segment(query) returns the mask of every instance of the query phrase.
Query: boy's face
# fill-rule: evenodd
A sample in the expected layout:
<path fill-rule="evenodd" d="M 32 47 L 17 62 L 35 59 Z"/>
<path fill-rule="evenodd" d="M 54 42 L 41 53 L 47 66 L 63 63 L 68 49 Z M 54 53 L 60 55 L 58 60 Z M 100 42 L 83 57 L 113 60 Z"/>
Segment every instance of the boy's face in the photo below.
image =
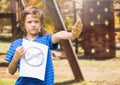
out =
<path fill-rule="evenodd" d="M 40 17 L 36 14 L 28 14 L 25 19 L 25 23 L 24 26 L 27 33 L 27 35 L 33 36 L 37 36 L 41 29 L 41 24 L 39 18 Z"/>

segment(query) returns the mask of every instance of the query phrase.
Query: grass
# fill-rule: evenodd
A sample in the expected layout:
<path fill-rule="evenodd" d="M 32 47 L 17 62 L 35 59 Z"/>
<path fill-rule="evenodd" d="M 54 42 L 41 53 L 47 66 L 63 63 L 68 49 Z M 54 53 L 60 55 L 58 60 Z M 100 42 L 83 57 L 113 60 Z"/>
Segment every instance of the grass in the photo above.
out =
<path fill-rule="evenodd" d="M 5 79 L 3 78 L 3 79 L 0 79 L 0 85 L 14 85 L 15 82 L 15 80 L 12 80 L 12 79 Z M 85 81 L 80 83 L 69 84 L 69 85 L 88 85 L 88 82 Z M 55 85 L 62 85 L 63 84 L 57 83 Z M 64 85 L 64 84 L 63 85 Z M 89 84 L 90 85 L 90 84 Z"/>
<path fill-rule="evenodd" d="M 69 63 L 67 59 L 62 59 L 64 60 L 53 60 L 53 62 L 55 73 L 55 85 L 119 85 L 120 83 L 120 79 L 109 79 L 109 78 L 108 76 L 108 81 L 104 81 L 106 80 L 102 81 L 101 80 L 97 81 L 93 81 L 85 79 L 85 81 L 76 81 L 75 82 L 74 77 L 71 70 Z M 84 75 L 85 73 L 84 71 L 88 72 L 87 71 L 82 69 L 86 67 L 86 69 L 94 71 L 92 67 L 95 67 L 100 68 L 100 71 L 112 69 L 111 72 L 112 75 L 112 70 L 120 67 L 119 64 L 120 66 L 120 62 L 117 61 L 117 62 L 113 60 L 115 62 L 111 62 L 111 60 L 89 60 L 81 59 L 83 60 L 78 60 L 80 66 L 82 70 L 82 72 L 85 78 L 87 77 Z M 4 78 L 0 78 L 0 85 L 14 85 L 15 80 L 14 79 L 10 79 L 6 78 L 2 77 Z M 91 76 L 92 74 L 93 73 L 88 74 Z M 109 84 L 104 84 L 107 83 Z M 101 75 L 103 75 L 102 73 Z"/>
<path fill-rule="evenodd" d="M 72 76 L 71 76 L 67 78 L 66 77 L 66 76 L 71 75 L 73 75 L 71 70 L 69 64 L 67 60 L 54 60 L 53 62 L 55 69 L 56 74 L 55 72 L 56 77 L 55 82 L 65 83 L 63 84 L 57 84 L 60 85 L 108 85 L 110 84 L 108 83 L 113 83 L 109 85 L 118 85 L 120 84 L 120 79 L 113 79 L 115 78 L 105 81 L 107 80 L 92 81 L 89 80 L 88 82 L 85 78 L 85 81 L 81 82 L 78 82 L 74 81 L 74 77 Z M 78 60 L 79 62 L 80 67 L 81 65 L 82 72 L 84 67 L 85 69 L 85 67 L 88 69 L 84 70 L 84 71 L 89 72 L 87 71 L 86 70 L 90 70 L 88 71 L 92 70 L 91 73 L 92 71 L 95 76 L 97 74 L 94 74 L 94 70 L 95 72 L 99 67 L 99 70 L 103 71 L 102 74 L 101 75 L 105 75 L 103 73 L 105 73 L 104 71 L 108 71 L 106 70 L 110 71 L 111 70 L 112 72 L 113 68 L 114 70 L 118 68 L 120 68 L 120 62 L 116 61 L 109 59 L 111 60 L 96 60 L 98 61 L 94 60 L 86 60 L 82 59 L 84 60 Z M 87 74 L 83 72 L 83 76 L 85 74 Z M 114 74 L 114 73 L 111 72 L 111 74 L 115 75 Z M 61 70 L 60 72 L 62 73 L 59 73 L 58 71 Z M 89 76 L 91 75 L 92 77 L 92 74 L 89 74 Z M 71 83 L 69 84 L 64 84 L 66 83 Z M 65 74 L 70 73 L 67 75 Z M 107 75 L 110 76 L 110 74 Z M 58 76 L 62 75 L 61 76 L 61 77 Z M 108 84 L 106 84 L 107 82 Z"/>
<path fill-rule="evenodd" d="M 64 60 L 53 60 L 53 62 L 55 73 L 55 85 L 120 85 L 118 84 L 120 81 L 120 79 L 116 79 L 112 78 L 114 79 L 107 81 L 100 81 L 102 80 L 96 81 L 92 81 L 85 79 L 85 81 L 75 81 L 70 67 L 69 63 L 67 59 L 62 59 Z M 101 71 L 107 69 L 105 70 L 110 69 L 114 69 L 115 71 L 115 68 L 120 68 L 120 62 L 117 61 L 117 62 L 113 60 L 115 62 L 111 62 L 111 60 L 101 60 L 103 61 L 99 60 L 101 61 L 97 60 L 98 61 L 94 60 L 83 60 L 85 59 L 81 60 L 82 59 L 78 60 L 79 62 L 79 64 L 83 72 L 83 68 L 86 67 L 89 71 L 93 69 L 91 68 L 94 67 L 100 68 Z M 4 78 L 0 78 L 0 85 L 14 85 L 15 80 L 6 78 L 2 77 Z M 104 83 L 109 82 L 113 84 L 106 84 Z M 83 74 L 84 76 L 84 71 Z M 91 75 L 90 73 L 89 75 Z"/>
<path fill-rule="evenodd" d="M 0 39 L 0 53 L 7 53 L 8 50 L 10 45 L 10 42 L 6 41 L 1 41 Z"/>
<path fill-rule="evenodd" d="M 0 81 L 0 85 L 14 85 L 15 80 L 3 78 L 1 78 Z"/>

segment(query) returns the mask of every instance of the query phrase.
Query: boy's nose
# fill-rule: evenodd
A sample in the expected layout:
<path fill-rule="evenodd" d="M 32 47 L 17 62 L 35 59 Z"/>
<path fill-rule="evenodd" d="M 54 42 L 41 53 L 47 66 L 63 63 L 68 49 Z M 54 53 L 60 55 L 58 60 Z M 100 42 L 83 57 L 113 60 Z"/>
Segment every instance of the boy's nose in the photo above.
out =
<path fill-rule="evenodd" d="M 35 26 L 35 23 L 33 22 L 30 24 L 33 26 Z"/>

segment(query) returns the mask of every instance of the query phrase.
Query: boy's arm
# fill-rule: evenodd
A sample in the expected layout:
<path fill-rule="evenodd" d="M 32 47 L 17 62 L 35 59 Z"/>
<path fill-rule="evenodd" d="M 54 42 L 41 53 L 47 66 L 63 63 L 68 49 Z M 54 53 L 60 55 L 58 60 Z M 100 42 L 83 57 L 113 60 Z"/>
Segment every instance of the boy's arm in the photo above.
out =
<path fill-rule="evenodd" d="M 53 33 L 52 40 L 53 45 L 54 44 L 58 42 L 59 42 L 59 40 L 63 39 L 67 39 L 78 38 L 82 31 L 82 27 L 83 25 L 80 19 L 78 19 L 73 27 L 72 31 L 70 32 L 64 31 L 60 31 L 54 34 Z"/>
<path fill-rule="evenodd" d="M 20 59 L 25 52 L 24 47 L 20 46 L 16 49 L 16 51 L 13 57 L 11 62 L 9 63 L 8 67 L 9 73 L 13 75 L 17 70 L 17 67 L 19 59 Z"/>
<path fill-rule="evenodd" d="M 17 70 L 17 68 L 18 60 L 16 59 L 15 58 L 16 55 L 15 54 L 11 62 L 9 63 L 8 68 L 9 73 L 13 75 Z"/>

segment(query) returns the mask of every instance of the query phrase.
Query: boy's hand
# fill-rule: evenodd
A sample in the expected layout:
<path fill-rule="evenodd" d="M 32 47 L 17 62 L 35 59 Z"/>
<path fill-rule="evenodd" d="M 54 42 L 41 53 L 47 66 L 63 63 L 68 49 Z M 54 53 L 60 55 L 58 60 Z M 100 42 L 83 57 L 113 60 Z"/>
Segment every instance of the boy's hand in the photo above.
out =
<path fill-rule="evenodd" d="M 72 32 L 73 38 L 78 38 L 82 31 L 83 24 L 82 23 L 80 18 L 78 18 L 74 26 L 73 27 Z"/>
<path fill-rule="evenodd" d="M 24 55 L 25 51 L 24 47 L 22 46 L 20 46 L 16 48 L 15 56 L 14 59 L 17 60 L 18 60 Z"/>

